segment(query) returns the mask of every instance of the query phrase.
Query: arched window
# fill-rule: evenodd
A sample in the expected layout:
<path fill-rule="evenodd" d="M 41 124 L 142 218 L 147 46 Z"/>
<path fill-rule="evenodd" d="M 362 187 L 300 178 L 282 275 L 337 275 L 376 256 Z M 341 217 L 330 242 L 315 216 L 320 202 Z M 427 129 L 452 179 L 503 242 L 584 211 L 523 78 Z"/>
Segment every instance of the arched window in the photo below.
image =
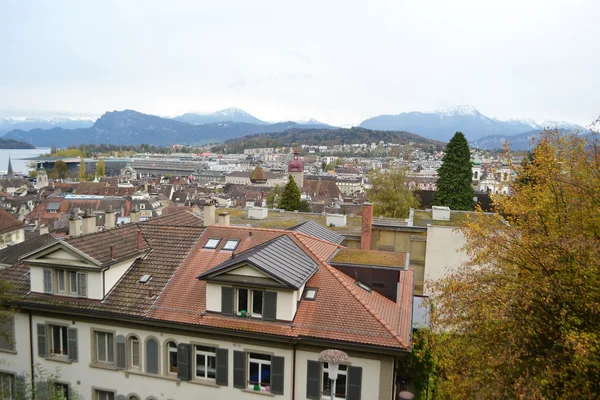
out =
<path fill-rule="evenodd" d="M 177 346 L 176 342 L 172 341 L 168 341 L 166 344 L 166 354 L 167 366 L 166 371 L 167 369 L 168 374 L 177 374 L 177 366 L 178 362 L 177 355 Z"/>
<path fill-rule="evenodd" d="M 140 369 L 141 365 L 140 354 L 140 341 L 138 337 L 134 335 L 129 336 L 127 343 L 127 357 L 128 361 L 127 364 L 128 368 L 133 369 Z"/>
<path fill-rule="evenodd" d="M 129 396 L 128 394 L 127 400 L 139 400 L 141 399 L 138 395 L 134 394 L 130 394 Z"/>
<path fill-rule="evenodd" d="M 146 340 L 145 353 L 145 357 L 146 373 L 151 374 L 159 374 L 159 345 L 158 341 L 154 338 L 149 338 Z"/>

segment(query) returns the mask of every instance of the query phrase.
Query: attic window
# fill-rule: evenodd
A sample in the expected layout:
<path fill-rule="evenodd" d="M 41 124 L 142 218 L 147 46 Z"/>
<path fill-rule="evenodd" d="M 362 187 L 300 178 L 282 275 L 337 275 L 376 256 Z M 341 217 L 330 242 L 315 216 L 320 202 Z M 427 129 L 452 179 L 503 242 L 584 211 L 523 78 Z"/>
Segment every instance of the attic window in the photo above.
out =
<path fill-rule="evenodd" d="M 144 274 L 139 280 L 140 283 L 146 283 L 151 279 L 151 275 L 149 274 Z"/>
<path fill-rule="evenodd" d="M 373 290 L 370 287 L 363 283 L 359 281 L 356 281 L 356 285 L 370 293 Z"/>
<path fill-rule="evenodd" d="M 222 248 L 222 250 L 234 251 L 237 247 L 239 244 L 240 240 L 234 239 L 230 239 L 232 240 L 228 240 Z"/>
<path fill-rule="evenodd" d="M 304 293 L 304 294 L 303 298 L 306 300 L 310 300 L 314 301 L 316 298 L 317 293 L 317 289 L 315 288 L 307 288 Z"/>
<path fill-rule="evenodd" d="M 204 246 L 204 248 L 209 249 L 216 249 L 218 246 L 221 240 L 220 238 L 209 238 Z"/>

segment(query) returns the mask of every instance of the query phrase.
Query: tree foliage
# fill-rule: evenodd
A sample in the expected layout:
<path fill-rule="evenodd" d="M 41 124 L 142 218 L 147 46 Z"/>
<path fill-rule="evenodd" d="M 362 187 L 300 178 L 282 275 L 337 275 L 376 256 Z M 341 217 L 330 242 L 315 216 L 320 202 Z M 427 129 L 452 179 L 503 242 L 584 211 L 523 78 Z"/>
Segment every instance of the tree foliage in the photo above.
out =
<path fill-rule="evenodd" d="M 86 171 L 85 160 L 83 156 L 80 156 L 79 171 L 79 178 L 81 182 L 85 181 L 86 179 Z"/>
<path fill-rule="evenodd" d="M 438 170 L 437 191 L 434 197 L 435 206 L 446 206 L 453 210 L 473 210 L 474 204 L 473 200 L 474 194 L 472 187 L 472 164 L 470 158 L 470 152 L 467 141 L 463 133 L 457 131 L 446 147 L 441 166 Z"/>
<path fill-rule="evenodd" d="M 367 190 L 368 198 L 370 202 L 374 204 L 374 214 L 394 218 L 407 218 L 409 215 L 410 208 L 419 208 L 419 200 L 406 184 L 406 169 L 399 168 L 390 171 L 385 174 L 378 170 L 371 171 L 369 175 L 369 180 L 371 183 L 371 189 Z"/>
<path fill-rule="evenodd" d="M 275 208 L 280 197 L 282 193 L 282 189 L 279 185 L 275 185 L 268 194 L 266 198 L 266 202 L 267 208 Z"/>
<path fill-rule="evenodd" d="M 96 169 L 96 176 L 99 178 L 105 177 L 106 174 L 105 169 L 105 162 L 103 158 L 100 158 L 97 164 Z"/>
<path fill-rule="evenodd" d="M 278 204 L 279 208 L 283 209 L 287 211 L 292 211 L 299 210 L 300 206 L 301 194 L 299 189 L 293 177 L 290 174 L 288 183 L 285 185 Z"/>
<path fill-rule="evenodd" d="M 471 261 L 455 273 L 433 284 L 433 303 L 438 311 L 432 315 L 433 328 L 437 333 L 432 349 L 438 363 L 439 380 L 436 390 L 436 398 L 469 399 L 483 398 L 570 399 L 597 398 L 600 388 L 600 153 L 597 138 L 588 139 L 571 134 L 563 135 L 545 131 L 533 151 L 533 162 L 527 162 L 523 168 L 528 179 L 513 183 L 513 196 L 494 195 L 493 200 L 498 214 L 492 217 L 479 215 L 468 220 L 463 230 L 467 240 L 466 249 Z"/>
<path fill-rule="evenodd" d="M 63 161 L 59 160 L 54 163 L 54 167 L 52 169 L 49 173 L 49 177 L 53 179 L 64 179 L 68 177 L 69 175 L 68 169 L 68 165 Z"/>

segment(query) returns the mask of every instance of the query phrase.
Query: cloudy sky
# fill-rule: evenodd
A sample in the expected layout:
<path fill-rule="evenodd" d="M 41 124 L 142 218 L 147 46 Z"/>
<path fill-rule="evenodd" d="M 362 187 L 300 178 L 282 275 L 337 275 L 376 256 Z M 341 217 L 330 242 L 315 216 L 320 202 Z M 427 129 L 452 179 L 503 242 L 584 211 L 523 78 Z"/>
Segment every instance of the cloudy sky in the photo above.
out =
<path fill-rule="evenodd" d="M 99 115 L 108 110 L 132 109 L 169 117 L 191 111 L 209 112 L 235 105 L 264 120 L 313 118 L 335 124 L 352 124 L 374 115 L 433 110 L 460 104 L 472 104 L 488 117 L 509 118 L 524 117 L 562 119 L 586 125 L 600 113 L 600 0 L 511 0 L 493 1 L 471 0 L 312 1 L 262 0 L 214 1 L 0 0 L 0 116 L 56 114 Z"/>

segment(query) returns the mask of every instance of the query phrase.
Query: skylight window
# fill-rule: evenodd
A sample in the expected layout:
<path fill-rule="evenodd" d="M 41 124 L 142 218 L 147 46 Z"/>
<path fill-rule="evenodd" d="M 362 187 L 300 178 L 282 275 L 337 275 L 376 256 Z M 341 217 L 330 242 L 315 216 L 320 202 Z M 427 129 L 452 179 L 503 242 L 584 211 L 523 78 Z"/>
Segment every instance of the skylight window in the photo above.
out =
<path fill-rule="evenodd" d="M 144 274 L 139 280 L 140 283 L 146 283 L 151 279 L 152 275 L 148 274 Z"/>
<path fill-rule="evenodd" d="M 363 283 L 358 281 L 356 281 L 356 285 L 370 293 L 373 290 L 370 287 Z"/>
<path fill-rule="evenodd" d="M 241 240 L 233 239 L 232 240 L 228 240 L 222 248 L 222 250 L 225 250 L 232 251 L 236 249 L 240 241 Z"/>
<path fill-rule="evenodd" d="M 220 238 L 209 238 L 205 245 L 204 244 L 204 248 L 209 249 L 216 249 L 218 246 L 221 240 Z"/>
<path fill-rule="evenodd" d="M 307 288 L 304 293 L 304 299 L 314 301 L 316 298 L 317 293 L 317 289 L 315 288 Z"/>

